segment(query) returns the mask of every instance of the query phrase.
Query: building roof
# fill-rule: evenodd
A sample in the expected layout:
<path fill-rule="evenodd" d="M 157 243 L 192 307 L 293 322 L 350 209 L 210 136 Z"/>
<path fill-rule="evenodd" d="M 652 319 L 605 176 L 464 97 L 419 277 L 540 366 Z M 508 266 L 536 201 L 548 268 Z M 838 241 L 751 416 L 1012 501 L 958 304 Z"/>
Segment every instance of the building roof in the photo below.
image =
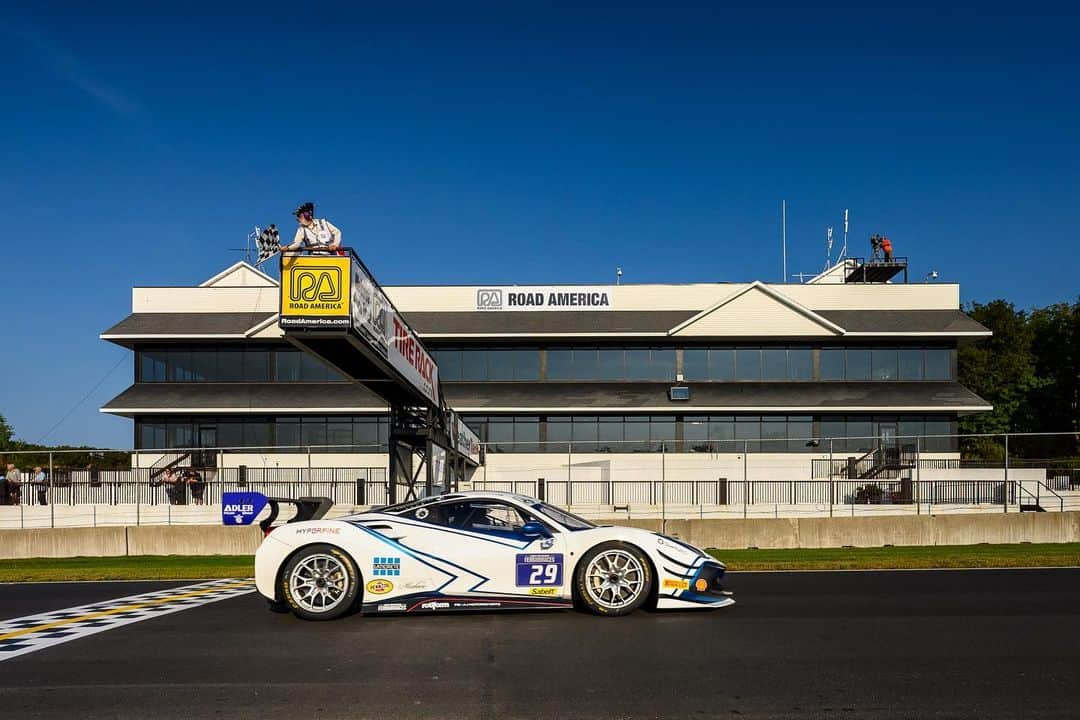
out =
<path fill-rule="evenodd" d="M 865 334 L 938 334 L 951 336 L 962 335 L 990 336 L 992 332 L 959 310 L 823 310 L 817 312 L 843 328 L 847 336 L 854 333 Z"/>
<path fill-rule="evenodd" d="M 758 383 L 690 383 L 691 400 L 673 403 L 666 395 L 672 383 L 545 383 L 447 383 L 442 387 L 449 404 L 462 413 L 495 412 L 531 413 L 552 412 L 815 412 L 819 411 L 928 412 L 972 412 L 992 409 L 988 403 L 959 384 L 951 382 Z M 121 415 L 168 413 L 348 413 L 385 412 L 386 406 L 376 395 L 357 383 L 141 383 L 130 387 L 103 407 L 101 411 Z"/>
<path fill-rule="evenodd" d="M 194 312 L 190 313 L 133 313 L 101 334 L 100 338 L 126 344 L 134 340 L 225 339 L 244 339 L 271 319 L 276 317 L 276 313 L 258 312 L 230 313 Z"/>

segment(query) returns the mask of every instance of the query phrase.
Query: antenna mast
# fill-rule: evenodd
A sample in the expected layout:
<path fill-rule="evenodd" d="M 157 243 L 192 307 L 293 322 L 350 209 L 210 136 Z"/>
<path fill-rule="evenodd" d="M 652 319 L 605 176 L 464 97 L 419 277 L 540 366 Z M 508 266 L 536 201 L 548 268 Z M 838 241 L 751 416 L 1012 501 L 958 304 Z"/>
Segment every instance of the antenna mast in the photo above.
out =
<path fill-rule="evenodd" d="M 844 213 L 843 236 L 843 245 L 837 260 L 838 263 L 842 261 L 846 258 L 848 247 L 848 237 L 849 215 L 849 211 L 845 208 Z"/>
<path fill-rule="evenodd" d="M 782 254 L 783 258 L 782 271 L 782 283 L 786 283 L 787 279 L 787 274 L 786 269 L 787 265 L 786 258 L 786 198 L 782 202 Z"/>

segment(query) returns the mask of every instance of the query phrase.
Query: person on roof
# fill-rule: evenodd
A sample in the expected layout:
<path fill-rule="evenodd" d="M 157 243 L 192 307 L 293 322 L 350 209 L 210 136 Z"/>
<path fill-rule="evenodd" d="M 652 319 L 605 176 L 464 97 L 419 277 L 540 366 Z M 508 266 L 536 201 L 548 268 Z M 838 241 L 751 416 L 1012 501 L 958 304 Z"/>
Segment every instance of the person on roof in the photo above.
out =
<path fill-rule="evenodd" d="M 892 262 L 893 258 L 893 249 L 891 241 L 886 237 L 881 237 L 881 248 L 884 254 L 884 260 L 887 262 Z"/>
<path fill-rule="evenodd" d="M 293 214 L 297 217 L 298 227 L 292 243 L 288 245 L 281 245 L 281 251 L 294 251 L 302 249 L 306 250 L 313 254 L 344 254 L 340 249 L 342 236 L 340 230 L 327 220 L 314 217 L 314 203 L 306 202 L 296 209 Z"/>

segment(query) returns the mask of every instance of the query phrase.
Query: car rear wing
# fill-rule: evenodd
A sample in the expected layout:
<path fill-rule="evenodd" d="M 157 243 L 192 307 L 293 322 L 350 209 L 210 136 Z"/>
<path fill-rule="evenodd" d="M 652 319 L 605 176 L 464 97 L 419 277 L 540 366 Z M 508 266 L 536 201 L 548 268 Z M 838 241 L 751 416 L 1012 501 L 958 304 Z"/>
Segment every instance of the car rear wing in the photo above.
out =
<path fill-rule="evenodd" d="M 296 510 L 295 515 L 285 524 L 323 518 L 333 506 L 333 501 L 326 497 L 312 497 L 290 498 L 268 497 L 256 492 L 225 492 L 222 498 L 222 519 L 224 525 L 251 525 L 268 505 L 271 512 L 258 524 L 265 535 L 270 533 L 279 514 L 281 504 L 295 505 Z"/>

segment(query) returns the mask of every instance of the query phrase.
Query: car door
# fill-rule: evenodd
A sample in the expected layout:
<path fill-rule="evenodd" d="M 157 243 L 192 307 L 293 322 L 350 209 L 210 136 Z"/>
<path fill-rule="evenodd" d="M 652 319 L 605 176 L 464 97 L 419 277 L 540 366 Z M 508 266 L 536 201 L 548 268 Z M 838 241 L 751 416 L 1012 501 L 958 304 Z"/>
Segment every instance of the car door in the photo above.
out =
<path fill-rule="evenodd" d="M 565 576 L 564 540 L 554 527 L 526 509 L 501 500 L 472 498 L 459 499 L 419 507 L 402 515 L 399 525 L 403 530 L 402 544 L 456 568 L 459 576 L 438 591 L 448 595 L 517 595 L 537 599 L 562 596 L 569 583 Z M 524 532 L 526 523 L 539 523 L 548 531 L 546 536 L 527 537 Z"/>

